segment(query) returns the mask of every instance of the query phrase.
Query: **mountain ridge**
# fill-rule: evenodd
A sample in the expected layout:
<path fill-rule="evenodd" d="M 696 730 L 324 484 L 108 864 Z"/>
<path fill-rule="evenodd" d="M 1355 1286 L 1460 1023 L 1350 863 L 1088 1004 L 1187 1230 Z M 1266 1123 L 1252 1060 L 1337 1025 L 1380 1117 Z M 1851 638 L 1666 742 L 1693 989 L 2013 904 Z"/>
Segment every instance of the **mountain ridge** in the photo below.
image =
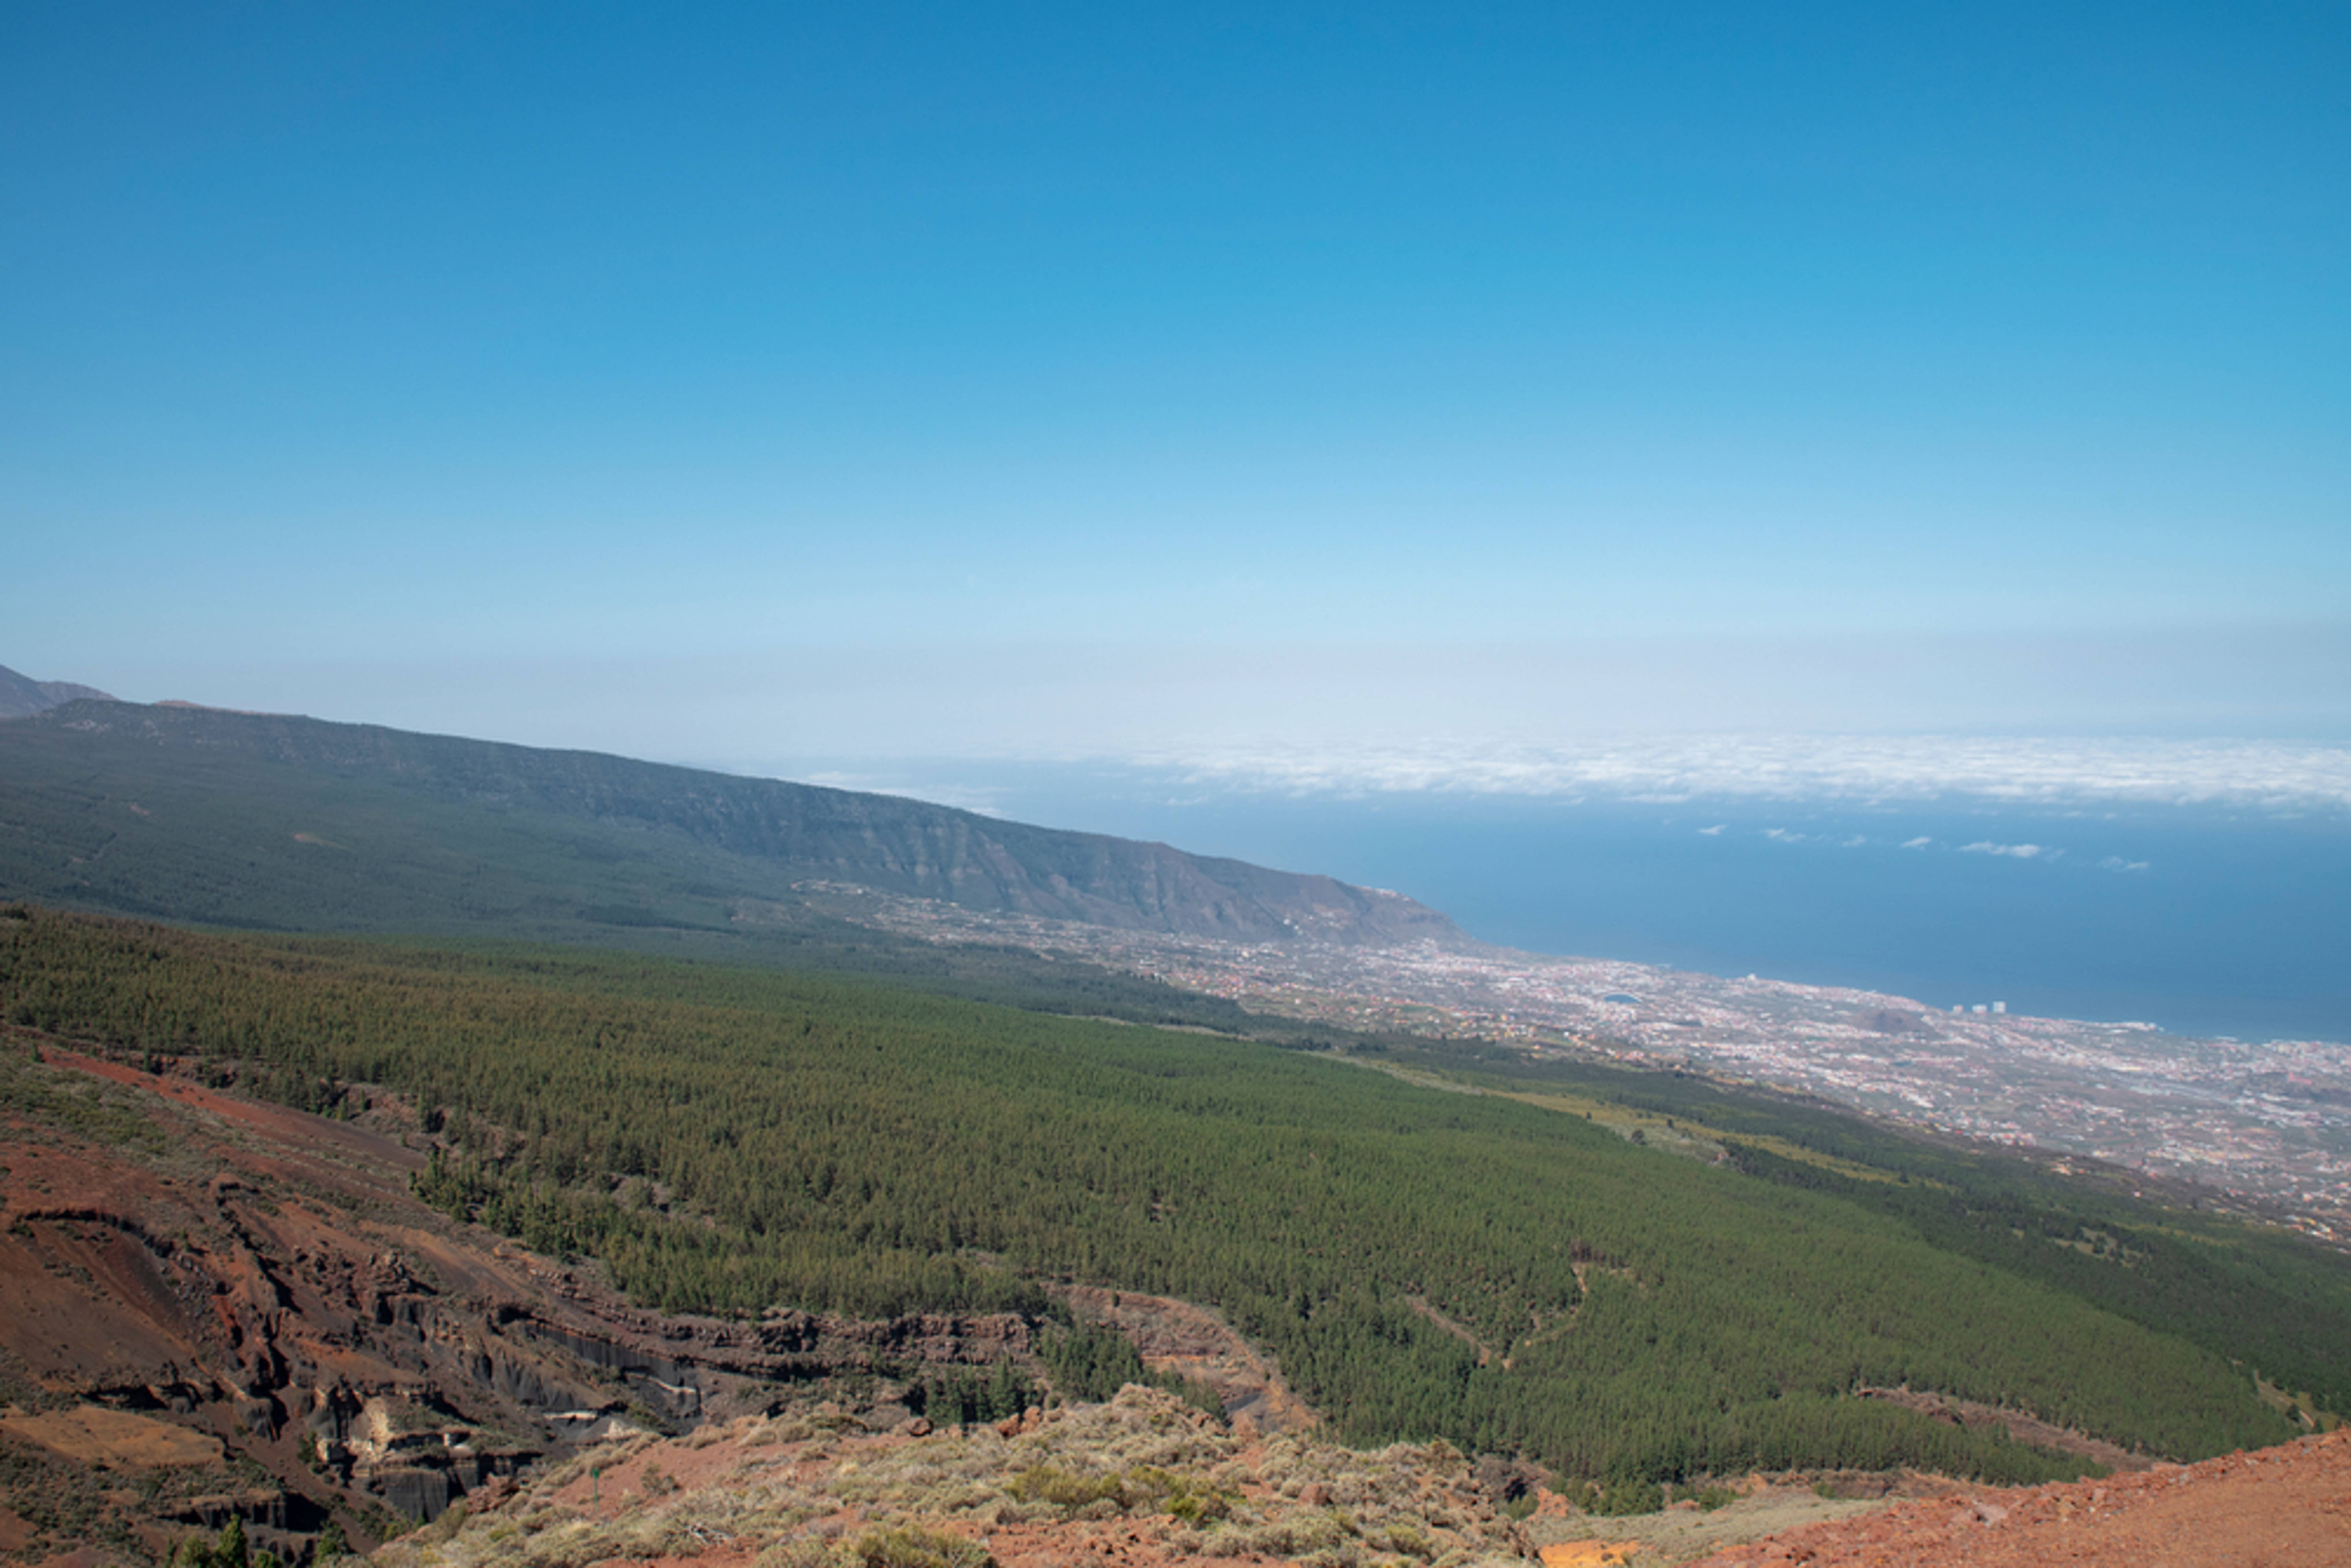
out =
<path fill-rule="evenodd" d="M 76 700 L 114 701 L 118 700 L 96 688 L 70 682 L 37 681 L 5 666 L 0 666 L 0 720 L 27 716 Z"/>
<path fill-rule="evenodd" d="M 110 775 L 136 789 L 138 770 L 128 751 L 104 752 L 100 740 L 243 761 L 305 779 L 371 788 L 439 806 L 501 815 L 511 823 L 583 824 L 656 834 L 799 880 L 840 883 L 974 909 L 1117 927 L 1259 941 L 1316 940 L 1363 946 L 1426 941 L 1468 946 L 1468 940 L 1446 916 L 1403 895 L 1137 841 L 1009 822 L 913 800 L 704 771 L 580 750 L 554 750 L 287 716 L 78 699 L 25 716 L 0 732 L 0 781 L 20 774 L 10 763 L 37 746 L 88 766 L 83 778 L 104 794 Z"/>

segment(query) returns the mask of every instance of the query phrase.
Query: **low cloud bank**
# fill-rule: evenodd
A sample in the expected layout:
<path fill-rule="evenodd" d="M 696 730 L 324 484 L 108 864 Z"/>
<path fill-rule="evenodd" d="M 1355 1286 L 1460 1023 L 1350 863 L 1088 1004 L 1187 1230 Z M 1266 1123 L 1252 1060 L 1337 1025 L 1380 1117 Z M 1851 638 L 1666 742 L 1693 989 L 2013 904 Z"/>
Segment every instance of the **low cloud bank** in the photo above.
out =
<path fill-rule="evenodd" d="M 1964 795 L 2017 806 L 2125 803 L 2179 805 L 2227 804 L 2287 811 L 2351 810 L 2351 749 L 2271 742 L 1953 737 L 1701 737 L 1600 742 L 1550 747 L 1513 745 L 1316 749 L 1273 747 L 1130 757 L 1129 762 L 1173 769 L 1206 784 L 1300 795 L 1423 792 L 1569 799 L 1593 794 L 1635 800 L 1682 800 L 1711 796 L 1894 802 Z M 2031 857 L 2034 846 L 1969 845 L 1971 850 Z"/>

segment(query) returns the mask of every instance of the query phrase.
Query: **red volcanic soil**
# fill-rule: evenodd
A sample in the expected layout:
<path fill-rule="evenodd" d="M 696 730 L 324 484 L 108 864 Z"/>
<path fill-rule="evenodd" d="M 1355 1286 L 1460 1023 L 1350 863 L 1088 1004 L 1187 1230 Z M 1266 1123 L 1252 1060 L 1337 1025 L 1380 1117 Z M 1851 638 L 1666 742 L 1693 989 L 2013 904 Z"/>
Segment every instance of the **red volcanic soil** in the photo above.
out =
<path fill-rule="evenodd" d="M 1316 1425 L 1317 1414 L 1290 1390 L 1273 1364 L 1247 1343 L 1216 1311 L 1176 1299 L 1078 1285 L 1061 1292 L 1074 1310 L 1088 1319 L 1115 1328 L 1134 1342 L 1147 1368 L 1197 1381 L 1216 1392 L 1230 1418 L 1246 1418 L 1262 1430 L 1300 1430 Z"/>
<path fill-rule="evenodd" d="M 2096 1568 L 2283 1568 L 2351 1563 L 2351 1431 L 2339 1431 L 2262 1450 L 2234 1454 L 2184 1467 L 2168 1465 L 2105 1479 L 2014 1490 L 1978 1489 L 1934 1500 L 1905 1503 L 1854 1519 L 1806 1527 L 1727 1549 L 1703 1559 L 1699 1568 L 1762 1568 L 1787 1563 L 1824 1568 L 2031 1568 L 2060 1563 Z"/>
<path fill-rule="evenodd" d="M 353 1543 L 371 1544 L 402 1514 L 426 1518 L 541 1454 L 558 1457 L 631 1418 L 726 1419 L 841 1373 L 874 1382 L 921 1364 L 1032 1363 L 1029 1324 L 1015 1315 L 924 1314 L 871 1322 L 779 1310 L 746 1322 L 660 1315 L 631 1308 L 595 1270 L 539 1256 L 425 1207 L 409 1190 L 428 1145 L 410 1108 L 381 1091 L 354 1088 L 346 1122 L 246 1100 L 172 1062 L 151 1073 L 83 1044 L 0 1028 L 0 1457 L 21 1479 L 0 1485 L 0 1552 L 37 1556 L 82 1544 L 70 1520 L 111 1517 L 115 1547 L 158 1557 L 235 1503 L 262 1545 L 297 1556 L 330 1515 Z"/>
<path fill-rule="evenodd" d="M 1000 1568 L 1155 1568 L 1209 1558 L 1240 1568 L 1301 1561 L 1509 1565 L 1531 1556 L 1523 1530 L 1505 1517 L 1467 1458 L 1445 1445 L 1398 1445 L 1373 1455 L 1320 1444 L 1310 1432 L 1263 1434 L 1247 1420 L 1228 1427 L 1160 1391 L 1129 1386 L 1110 1403 L 1032 1410 L 997 1425 L 933 1429 L 919 1419 L 877 1433 L 820 1410 L 768 1419 L 747 1416 L 669 1441 L 622 1440 L 382 1550 L 381 1568 L 565 1563 L 652 1568 L 723 1568 L 937 1559 L 949 1537 L 973 1563 L 984 1553 Z M 928 1550 L 892 1552 L 883 1542 L 894 1531 L 928 1543 Z"/>
<path fill-rule="evenodd" d="M 434 1530 L 388 1549 L 385 1568 L 425 1568 L 437 1560 L 493 1565 L 546 1558 L 676 1568 L 816 1562 L 821 1551 L 875 1530 L 913 1528 L 975 1542 L 1005 1568 L 1155 1568 L 1207 1557 L 1245 1564 L 1325 1559 L 1332 1543 L 1311 1533 L 1343 1512 L 1354 1521 L 1350 1544 L 1364 1561 L 1386 1561 L 1400 1516 L 1421 1539 L 1401 1563 L 1438 1559 L 1492 1565 L 1536 1557 L 1548 1568 L 1686 1566 L 1707 1550 L 1648 1520 L 1577 1520 L 1551 1495 L 1531 1527 L 1511 1526 L 1461 1458 L 1404 1447 L 1372 1456 L 1319 1446 L 1310 1433 L 1262 1436 L 1246 1427 L 1226 1431 L 1155 1392 L 1130 1389 L 1110 1406 L 1083 1406 L 957 1434 L 810 1433 L 805 1421 L 745 1419 L 664 1443 L 643 1437 L 606 1446 L 593 1477 L 586 1455 L 568 1471 L 487 1501 L 456 1537 Z M 1933 1495 L 1714 1549 L 1695 1568 L 2035 1568 L 2057 1563 L 2106 1568 L 2267 1568 L 2351 1564 L 2351 1431 L 2183 1467 L 2163 1466 L 2102 1480 L 2027 1489 L 1989 1489 L 1914 1478 Z M 1107 1474 L 1143 1462 L 1222 1490 L 1233 1507 L 1225 1523 L 1195 1527 L 1170 1516 L 1165 1501 L 1067 1512 L 1013 1501 L 1036 1466 Z M 1750 1524 L 1805 1505 L 1836 1508 L 1793 1486 Z M 1618 1537 L 1545 1541 L 1545 1521 Z M 1701 1518 L 1736 1536 L 1735 1509 Z"/>

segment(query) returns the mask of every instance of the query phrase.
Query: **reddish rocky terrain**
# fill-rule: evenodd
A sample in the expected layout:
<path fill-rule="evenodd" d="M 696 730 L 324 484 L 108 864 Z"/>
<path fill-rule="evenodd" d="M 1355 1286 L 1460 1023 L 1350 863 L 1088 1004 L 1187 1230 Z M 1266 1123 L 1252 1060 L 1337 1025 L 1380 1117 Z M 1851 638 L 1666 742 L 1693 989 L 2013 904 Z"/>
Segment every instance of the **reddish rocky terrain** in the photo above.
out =
<path fill-rule="evenodd" d="M 1316 1414 L 1289 1388 L 1271 1362 L 1246 1342 L 1213 1310 L 1169 1298 L 1078 1285 L 1062 1293 L 1081 1317 L 1113 1327 L 1132 1340 L 1148 1368 L 1199 1382 L 1219 1396 L 1228 1416 L 1269 1430 L 1299 1429 L 1315 1425 Z"/>
<path fill-rule="evenodd" d="M 998 1427 L 932 1429 L 919 1421 L 879 1433 L 835 1406 L 711 1426 L 679 1439 L 620 1439 L 513 1490 L 503 1490 L 378 1553 L 382 1568 L 502 1568 L 503 1564 L 728 1568 L 1149 1568 L 1201 1559 L 1364 1568 L 1541 1562 L 1544 1568 L 2015 1568 L 2049 1563 L 2284 1568 L 2351 1563 L 2351 1433 L 2312 1437 L 2272 1449 L 2066 1485 L 2010 1490 L 1970 1487 L 1928 1476 L 1882 1476 L 1883 1499 L 1823 1499 L 1803 1477 L 1748 1477 L 1736 1501 L 1708 1513 L 1691 1502 L 1629 1520 L 1586 1517 L 1549 1493 L 1522 1521 L 1504 1500 L 1515 1478 L 1436 1444 L 1359 1453 L 1318 1442 L 1307 1431 L 1263 1436 L 1248 1420 L 1218 1425 L 1159 1392 L 1131 1387 L 1111 1405 L 1036 1412 Z"/>
<path fill-rule="evenodd" d="M 588 1269 L 569 1268 L 450 1221 L 408 1194 L 429 1144 L 391 1096 L 356 1094 L 348 1122 L 256 1103 L 165 1062 L 131 1066 L 15 1030 L 0 1049 L 0 1552 L 102 1543 L 123 1553 L 158 1553 L 186 1531 L 243 1516 L 260 1542 L 292 1549 L 331 1517 L 354 1543 L 370 1543 L 538 1458 L 622 1430 L 768 1409 L 830 1376 L 1029 1358 L 1030 1325 L 1016 1316 L 919 1316 L 872 1322 L 780 1311 L 751 1322 L 659 1315 L 629 1309 Z"/>
<path fill-rule="evenodd" d="M 628 1308 L 596 1276 L 454 1223 L 409 1196 L 431 1143 L 393 1097 L 356 1091 L 339 1120 L 257 1104 L 171 1061 L 128 1061 L 14 1030 L 0 1049 L 0 1556 L 61 1568 L 158 1559 L 178 1540 L 241 1516 L 257 1542 L 296 1554 L 329 1518 L 362 1548 L 431 1519 L 379 1553 L 387 1568 L 699 1563 L 709 1568 L 981 1568 L 1139 1567 L 1204 1556 L 1348 1567 L 1541 1560 L 1554 1568 L 1604 1563 L 1760 1564 L 2351 1563 L 2351 1433 L 2070 1485 L 2003 1491 L 1923 1477 L 1875 1478 L 1881 1499 L 1819 1497 L 1808 1477 L 1750 1478 L 1729 1506 L 1619 1520 L 1582 1516 L 1520 1467 L 1428 1444 L 1361 1454 L 1318 1441 L 1312 1414 L 1213 1312 L 1168 1299 L 1079 1288 L 1071 1305 L 1130 1334 L 1153 1366 L 1208 1383 L 1236 1416 L 1221 1424 L 1152 1390 L 985 1427 L 933 1428 L 898 1400 L 909 1367 L 1012 1360 L 1033 1369 L 1029 1323 L 1017 1317 L 923 1316 L 870 1322 L 778 1311 L 755 1322 L 661 1316 Z M 1954 1422 L 2006 1419 L 1998 1413 L 1894 1390 Z"/>
<path fill-rule="evenodd" d="M 1474 1465 L 1445 1444 L 1399 1445 L 1368 1454 L 1318 1442 L 1309 1432 L 1262 1434 L 1247 1419 L 1224 1424 L 1159 1391 L 1131 1385 L 1110 1403 L 1035 1411 L 999 1425 L 933 1429 L 919 1420 L 883 1433 L 832 1407 L 707 1427 L 682 1439 L 619 1442 L 382 1549 L 381 1568 L 488 1568 L 495 1564 L 641 1563 L 646 1568 L 849 1568 L 882 1563 L 903 1568 L 1062 1568 L 1152 1565 L 1213 1557 L 1241 1565 L 1292 1562 L 1525 1564 L 1533 1551 Z"/>
<path fill-rule="evenodd" d="M 1801 1563 L 1812 1568 L 2034 1568 L 2057 1563 L 2095 1568 L 2317 1568 L 2351 1563 L 2351 1431 L 2337 1431 L 2254 1452 L 2233 1454 L 2186 1467 L 2167 1465 L 2099 1480 L 2015 1490 L 1972 1489 L 1928 1500 L 1900 1503 L 1860 1517 L 1785 1531 L 1707 1556 L 1702 1568 L 1760 1568 Z"/>

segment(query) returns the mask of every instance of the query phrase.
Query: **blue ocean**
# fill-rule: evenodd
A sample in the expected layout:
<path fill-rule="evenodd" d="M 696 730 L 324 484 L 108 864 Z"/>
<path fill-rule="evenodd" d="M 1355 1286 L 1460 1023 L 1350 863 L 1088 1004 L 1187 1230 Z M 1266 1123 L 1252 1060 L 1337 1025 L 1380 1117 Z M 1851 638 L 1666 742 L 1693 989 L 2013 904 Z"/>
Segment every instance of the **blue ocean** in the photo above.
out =
<path fill-rule="evenodd" d="M 1474 936 L 1533 952 L 1620 958 L 1712 973 L 1875 988 L 1942 1006 L 2004 1001 L 2012 1012 L 2112 1021 L 2140 1020 L 2182 1033 L 2351 1041 L 2351 815 L 2336 810 L 2292 816 L 2233 808 L 2148 806 L 2033 811 L 1965 799 L 1894 806 L 1737 797 L 1665 803 L 1420 792 L 1298 796 L 1208 785 L 1144 770 L 1006 766 L 978 776 L 961 764 L 952 793 L 914 784 L 908 792 L 956 797 L 1014 819 L 1134 837 L 1400 891 L 1446 912 Z"/>

